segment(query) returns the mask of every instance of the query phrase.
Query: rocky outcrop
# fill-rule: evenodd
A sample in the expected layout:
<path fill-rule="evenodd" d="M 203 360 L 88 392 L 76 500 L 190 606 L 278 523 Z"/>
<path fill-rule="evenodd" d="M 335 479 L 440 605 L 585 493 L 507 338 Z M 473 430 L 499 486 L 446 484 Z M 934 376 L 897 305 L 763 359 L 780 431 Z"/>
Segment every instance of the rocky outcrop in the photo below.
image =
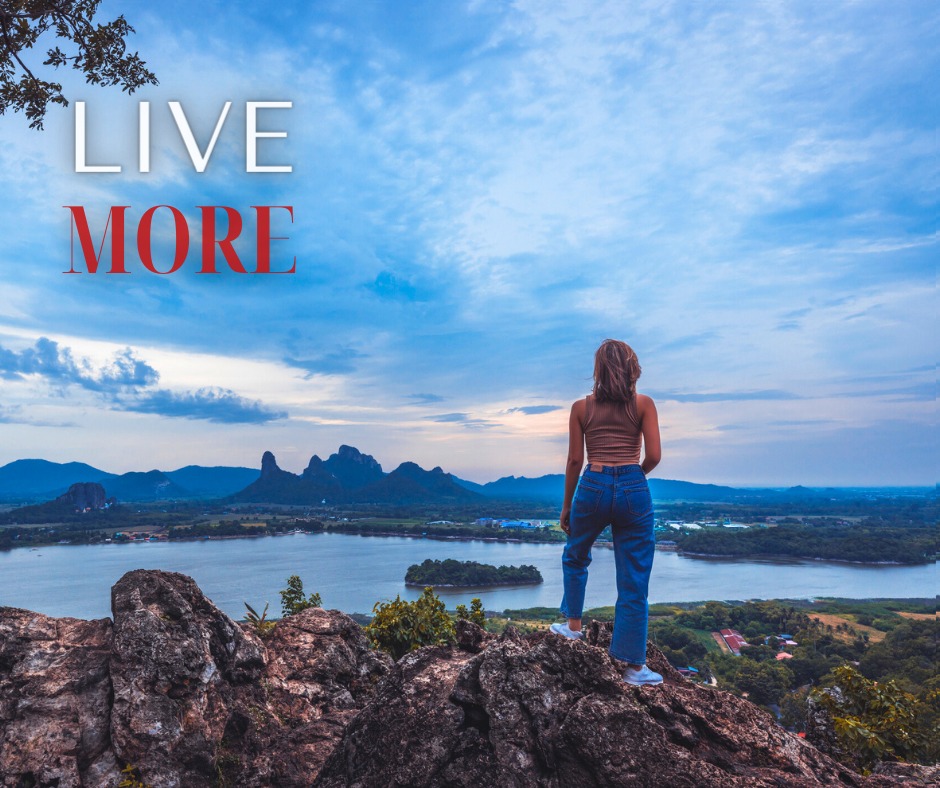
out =
<path fill-rule="evenodd" d="M 346 445 L 341 445 L 336 453 L 330 456 L 324 464 L 324 468 L 346 489 L 355 490 L 382 479 L 385 475 L 380 464 L 370 455 L 364 454 L 354 447 Z"/>
<path fill-rule="evenodd" d="M 53 618 L 13 608 L 0 608 L 0 786 L 118 786 L 123 766 L 133 765 L 142 781 L 154 788 L 217 786 L 310 786 L 354 714 L 374 695 L 376 686 L 393 665 L 388 657 L 371 649 L 361 628 L 341 612 L 310 609 L 282 621 L 265 643 L 217 609 L 189 577 L 169 572 L 137 570 L 124 575 L 111 591 L 114 622 Z"/>
<path fill-rule="evenodd" d="M 124 762 L 134 763 L 153 785 L 188 786 L 210 778 L 230 720 L 244 701 L 239 692 L 240 687 L 256 685 L 263 675 L 265 651 L 258 639 L 244 632 L 205 597 L 190 577 L 168 573 L 139 570 L 124 575 L 112 589 L 114 628 L 111 653 L 111 672 L 114 696 L 111 718 L 112 743 Z"/>
<path fill-rule="evenodd" d="M 766 712 L 728 693 L 687 682 L 653 649 L 649 664 L 667 677 L 663 686 L 635 688 L 621 682 L 622 668 L 601 648 L 544 634 L 522 638 L 511 632 L 475 656 L 447 649 L 425 650 L 403 658 L 372 704 L 357 715 L 314 785 L 319 787 L 404 785 L 415 786 L 727 786 L 778 786 L 879 785 L 853 773 L 778 726 Z M 609 630 L 594 626 L 593 641 L 609 639 Z"/>
<path fill-rule="evenodd" d="M 101 484 L 93 482 L 73 483 L 66 492 L 55 501 L 68 503 L 75 511 L 82 512 L 89 510 L 99 510 L 104 508 L 108 502 L 104 488 Z"/>
<path fill-rule="evenodd" d="M 635 688 L 621 682 L 622 667 L 607 654 L 610 625 L 592 623 L 585 642 L 574 642 L 543 633 L 523 637 L 511 626 L 498 639 L 466 621 L 457 625 L 457 646 L 421 648 L 396 663 L 370 648 L 362 628 L 341 612 L 309 609 L 281 621 L 264 641 L 220 612 L 188 577 L 169 572 L 139 570 L 126 574 L 112 589 L 113 622 L 54 618 L 12 608 L 0 608 L 0 786 L 116 787 L 122 779 L 121 770 L 132 765 L 138 780 L 153 787 L 264 786 L 553 786 L 865 786 L 926 785 L 932 777 L 922 768 L 898 768 L 864 778 L 777 726 L 768 714 L 731 694 L 685 681 L 652 646 L 649 663 L 667 677 L 663 686 Z"/>
<path fill-rule="evenodd" d="M 115 785 L 119 782 L 119 767 L 110 743 L 111 681 L 109 667 L 112 627 L 110 618 L 88 621 L 69 618 L 53 618 L 17 608 L 0 608 L 0 786 L 57 786 L 61 788 Z"/>
<path fill-rule="evenodd" d="M 262 480 L 269 480 L 273 478 L 279 478 L 288 472 L 281 470 L 277 464 L 276 459 L 273 453 L 269 451 L 265 451 L 262 456 L 260 478 Z"/>

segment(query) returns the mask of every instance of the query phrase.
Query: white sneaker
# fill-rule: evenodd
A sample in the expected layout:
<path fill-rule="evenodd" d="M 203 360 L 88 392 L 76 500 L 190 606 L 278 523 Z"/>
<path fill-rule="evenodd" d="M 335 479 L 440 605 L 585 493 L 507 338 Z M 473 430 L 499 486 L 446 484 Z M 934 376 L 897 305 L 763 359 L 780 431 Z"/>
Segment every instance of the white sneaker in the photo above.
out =
<path fill-rule="evenodd" d="M 583 637 L 583 632 L 571 630 L 567 623 L 555 623 L 551 625 L 550 630 L 554 633 L 569 639 L 579 639 Z"/>
<path fill-rule="evenodd" d="M 651 670 L 644 664 L 638 669 L 628 667 L 624 674 L 623 679 L 626 683 L 637 686 L 650 685 L 657 685 L 662 683 L 663 679 L 662 675 Z"/>

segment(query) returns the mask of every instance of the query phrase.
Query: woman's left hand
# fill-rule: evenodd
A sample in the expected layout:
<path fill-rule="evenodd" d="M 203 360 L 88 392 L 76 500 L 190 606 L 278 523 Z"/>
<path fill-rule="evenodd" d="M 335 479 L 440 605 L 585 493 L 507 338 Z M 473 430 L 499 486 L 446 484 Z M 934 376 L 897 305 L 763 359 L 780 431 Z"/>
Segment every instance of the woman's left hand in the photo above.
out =
<path fill-rule="evenodd" d="M 566 535 L 570 535 L 570 509 L 567 508 L 562 510 L 560 518 L 560 526 L 563 531 Z"/>

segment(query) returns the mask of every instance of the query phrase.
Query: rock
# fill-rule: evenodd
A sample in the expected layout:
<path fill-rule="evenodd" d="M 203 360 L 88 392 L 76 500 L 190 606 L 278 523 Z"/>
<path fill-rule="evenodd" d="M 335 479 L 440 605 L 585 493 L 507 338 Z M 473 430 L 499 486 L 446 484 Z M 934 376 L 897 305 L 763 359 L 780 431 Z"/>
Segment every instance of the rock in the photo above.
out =
<path fill-rule="evenodd" d="M 72 484 L 66 493 L 58 497 L 56 501 L 66 502 L 72 506 L 75 511 L 82 512 L 89 510 L 99 510 L 104 508 L 108 502 L 104 488 L 101 484 L 92 482 Z"/>
<path fill-rule="evenodd" d="M 623 665 L 596 646 L 539 633 L 525 638 L 503 637 L 472 658 L 457 649 L 425 649 L 404 658 L 380 689 L 377 697 L 351 723 L 342 741 L 313 784 L 320 787 L 400 785 L 419 786 L 611 786 L 615 785 L 680 786 L 786 786 L 863 785 L 865 780 L 778 726 L 767 713 L 729 693 L 691 683 L 667 667 L 664 657 L 650 644 L 648 662 L 667 677 L 662 686 L 635 688 L 621 682 Z"/>
<path fill-rule="evenodd" d="M 374 695 L 380 679 L 394 667 L 390 657 L 371 649 L 363 630 L 344 613 L 311 608 L 281 621 L 265 642 L 220 612 L 187 576 L 169 572 L 138 570 L 127 574 L 111 589 L 114 623 L 49 617 L 13 608 L 0 608 L 0 786 L 117 786 L 124 764 L 134 765 L 141 782 L 159 788 L 174 786 L 309 786 L 355 714 Z"/>
<path fill-rule="evenodd" d="M 136 570 L 125 574 L 112 589 L 112 610 L 114 618 L 111 670 L 114 694 L 110 728 L 115 750 L 122 761 L 136 765 L 146 782 L 162 786 L 186 786 L 209 785 L 216 777 L 217 752 L 236 703 L 235 687 L 259 681 L 265 664 L 263 647 L 255 637 L 247 634 L 205 597 L 190 577 L 172 572 Z"/>
<path fill-rule="evenodd" d="M 114 629 L 112 738 L 120 761 L 136 765 L 144 782 L 156 786 L 216 786 L 221 778 L 240 786 L 308 786 L 344 732 L 345 725 L 374 693 L 379 679 L 391 669 L 391 659 L 371 649 L 361 628 L 343 613 L 312 608 L 280 621 L 265 642 L 232 621 L 207 600 L 190 578 L 176 573 L 140 570 L 126 574 L 113 589 Z"/>
<path fill-rule="evenodd" d="M 109 730 L 110 694 L 109 660 L 112 630 L 110 618 L 87 621 L 70 618 L 54 618 L 16 608 L 0 607 L 0 786 L 56 786 L 63 787 L 117 785 L 120 769 L 111 750 Z"/>
<path fill-rule="evenodd" d="M 828 709 L 811 694 L 807 698 L 806 739 L 821 752 L 828 755 L 841 763 L 848 763 L 849 759 L 847 754 L 839 744 L 834 721 Z M 839 687 L 832 687 L 827 690 L 837 701 L 841 702 L 842 695 Z"/>
<path fill-rule="evenodd" d="M 460 619 L 455 623 L 456 637 L 456 641 L 458 648 L 471 653 L 477 653 L 482 650 L 484 642 L 493 638 L 493 636 L 477 625 L 468 620 Z"/>
<path fill-rule="evenodd" d="M 259 480 L 266 480 L 280 477 L 286 473 L 280 469 L 272 452 L 266 451 L 262 454 L 261 471 Z"/>
<path fill-rule="evenodd" d="M 364 454 L 354 447 L 346 445 L 341 445 L 336 453 L 330 456 L 323 465 L 325 470 L 338 480 L 341 485 L 348 490 L 358 489 L 383 478 L 384 473 L 380 464 L 370 455 Z"/>
<path fill-rule="evenodd" d="M 236 769 L 232 775 L 234 785 L 309 786 L 342 736 L 346 725 L 375 694 L 379 682 L 393 667 L 392 660 L 383 653 L 372 650 L 361 627 L 342 612 L 310 608 L 280 621 L 266 642 L 268 661 L 262 683 L 264 690 L 261 704 L 250 710 L 258 733 L 249 741 L 232 742 L 233 749 L 250 751 L 252 755 L 251 770 L 255 775 L 249 782 Z M 270 783 L 260 778 L 269 774 Z"/>
<path fill-rule="evenodd" d="M 132 764 L 141 783 L 157 788 L 357 786 L 671 786 L 918 786 L 936 783 L 937 768 L 885 763 L 865 779 L 777 725 L 770 716 L 747 701 L 683 679 L 651 644 L 648 660 L 666 679 L 662 686 L 636 688 L 621 682 L 622 665 L 607 654 L 610 625 L 591 622 L 586 642 L 570 641 L 545 633 L 524 636 L 511 626 L 497 639 L 469 622 L 458 622 L 458 646 L 421 648 L 395 663 L 370 647 L 363 630 L 343 613 L 312 608 L 282 620 L 264 640 L 217 609 L 187 576 L 170 572 L 138 570 L 127 574 L 111 589 L 114 622 L 53 618 L 13 608 L 0 608 L 0 787 L 116 788 L 123 768 Z"/>
<path fill-rule="evenodd" d="M 875 766 L 872 777 L 887 777 L 896 780 L 903 780 L 903 786 L 940 786 L 940 765 L 924 765 L 896 762 L 881 762 Z"/>

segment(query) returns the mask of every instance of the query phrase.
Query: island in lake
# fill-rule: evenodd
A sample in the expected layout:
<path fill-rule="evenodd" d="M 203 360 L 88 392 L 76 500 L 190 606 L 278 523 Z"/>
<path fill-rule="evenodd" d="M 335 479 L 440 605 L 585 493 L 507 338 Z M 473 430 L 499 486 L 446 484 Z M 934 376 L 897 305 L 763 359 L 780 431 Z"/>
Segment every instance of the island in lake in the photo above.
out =
<path fill-rule="evenodd" d="M 497 566 L 470 561 L 458 561 L 453 559 L 439 560 L 426 559 L 423 563 L 411 565 L 406 572 L 405 581 L 408 586 L 465 587 L 498 586 L 507 585 L 531 585 L 543 583 L 543 577 L 534 565 L 508 566 Z"/>

